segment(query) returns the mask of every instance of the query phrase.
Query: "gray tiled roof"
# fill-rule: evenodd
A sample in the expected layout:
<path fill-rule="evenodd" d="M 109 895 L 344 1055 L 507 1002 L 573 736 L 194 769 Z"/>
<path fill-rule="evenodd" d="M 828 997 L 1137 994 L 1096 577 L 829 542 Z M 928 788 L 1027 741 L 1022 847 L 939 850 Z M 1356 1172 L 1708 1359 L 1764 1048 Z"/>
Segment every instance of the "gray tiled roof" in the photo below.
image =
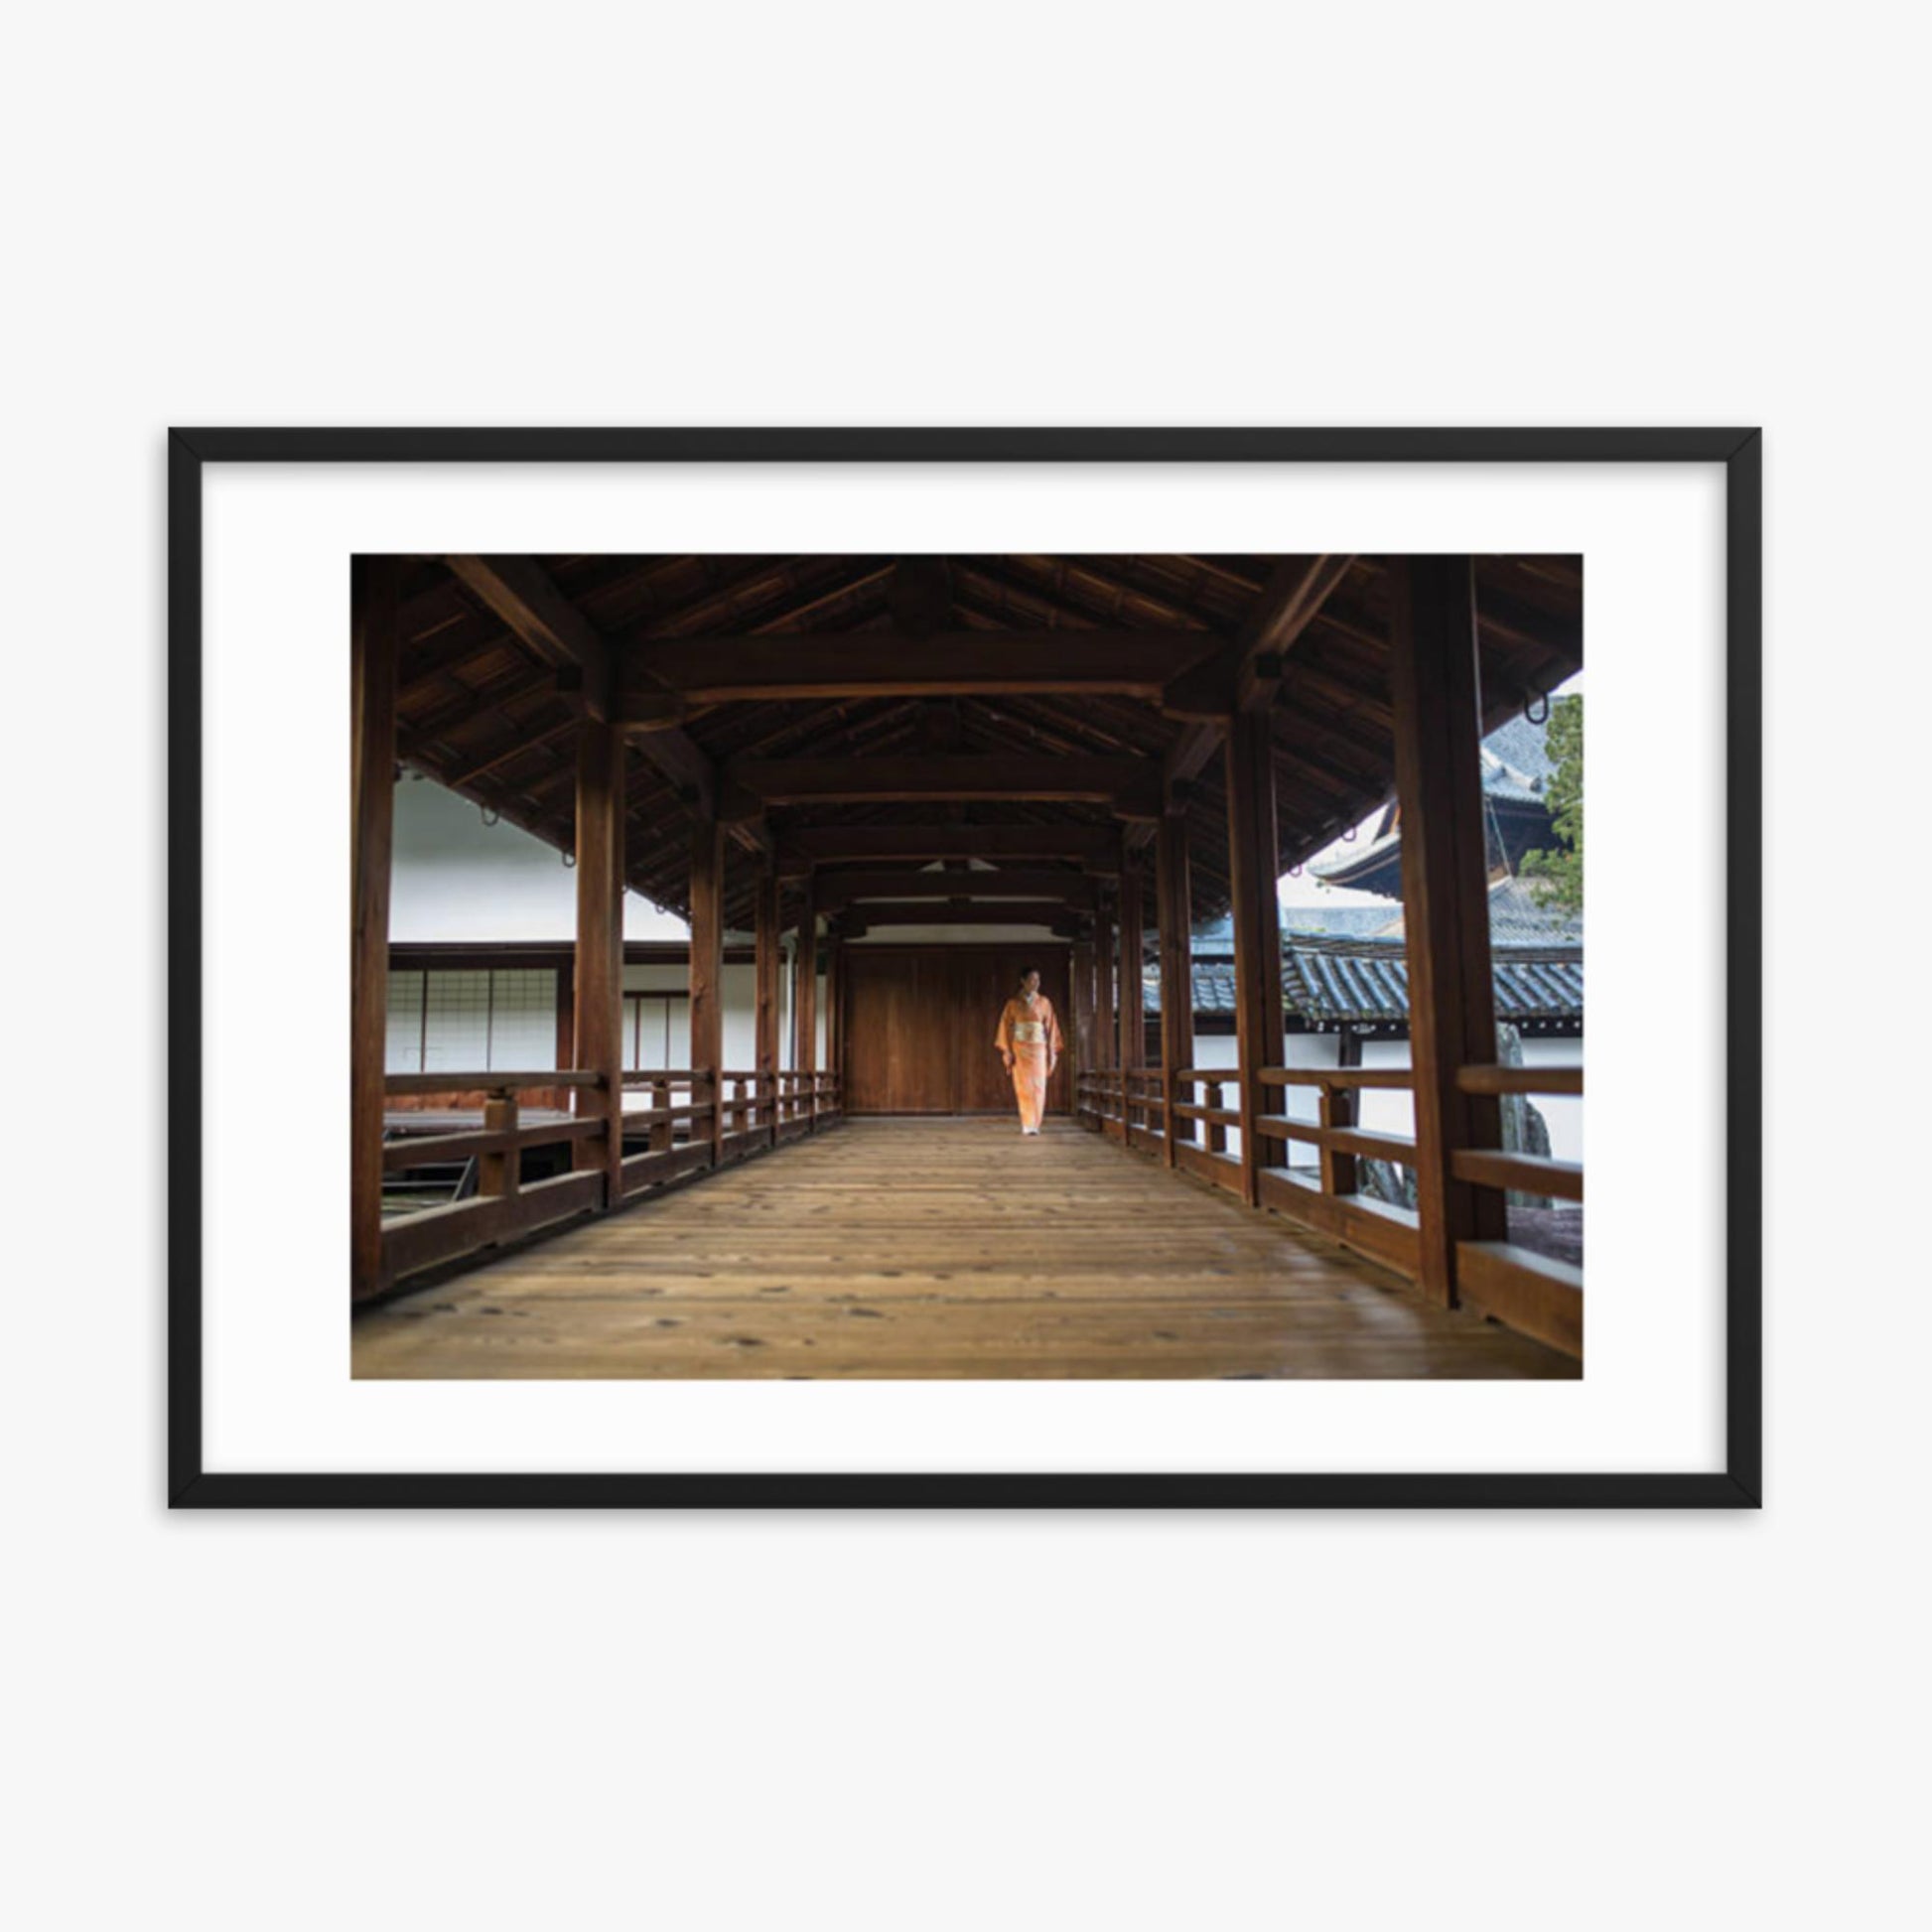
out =
<path fill-rule="evenodd" d="M 1283 957 L 1284 997 L 1288 1011 L 1313 1024 L 1405 1024 L 1408 1017 L 1407 964 L 1400 941 L 1297 940 L 1285 945 Z M 1560 1022 L 1581 1020 L 1585 1006 L 1582 945 L 1500 945 L 1492 958 L 1497 1019 L 1510 1022 Z M 1234 1012 L 1234 968 L 1229 960 L 1199 959 L 1192 961 L 1193 1005 L 1196 1016 L 1226 1016 Z M 1143 974 L 1147 1011 L 1157 1014 L 1161 1003 L 1158 968 Z"/>

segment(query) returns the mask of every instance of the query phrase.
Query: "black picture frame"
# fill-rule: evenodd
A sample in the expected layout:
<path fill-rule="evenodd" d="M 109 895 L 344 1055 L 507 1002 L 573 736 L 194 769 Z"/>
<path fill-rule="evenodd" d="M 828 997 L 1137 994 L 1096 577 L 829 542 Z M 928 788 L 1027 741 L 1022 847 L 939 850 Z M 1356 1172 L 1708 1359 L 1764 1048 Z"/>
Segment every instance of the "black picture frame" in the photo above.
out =
<path fill-rule="evenodd" d="M 169 859 L 168 1503 L 175 1508 L 914 1508 L 918 1509 L 1549 1508 L 1760 1507 L 1762 1494 L 1762 591 L 1761 433 L 1754 429 L 206 429 L 173 430 L 169 448 Z M 203 1467 L 203 1047 L 202 475 L 205 464 L 650 463 L 1723 464 L 1725 475 L 1726 1147 L 1725 1463 L 1723 1473 L 238 1473 Z"/>

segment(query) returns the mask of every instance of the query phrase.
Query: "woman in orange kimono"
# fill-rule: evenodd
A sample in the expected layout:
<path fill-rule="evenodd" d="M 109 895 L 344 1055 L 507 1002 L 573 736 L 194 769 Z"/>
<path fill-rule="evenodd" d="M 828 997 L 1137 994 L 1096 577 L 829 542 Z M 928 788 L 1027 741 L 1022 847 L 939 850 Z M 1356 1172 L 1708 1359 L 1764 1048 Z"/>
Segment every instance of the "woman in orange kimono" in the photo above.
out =
<path fill-rule="evenodd" d="M 1051 1004 L 1039 991 L 1040 974 L 1031 967 L 1023 973 L 1019 992 L 1004 1005 L 994 1039 L 1014 1083 L 1024 1135 L 1038 1135 L 1044 1110 L 1046 1083 L 1063 1049 L 1062 1034 Z"/>

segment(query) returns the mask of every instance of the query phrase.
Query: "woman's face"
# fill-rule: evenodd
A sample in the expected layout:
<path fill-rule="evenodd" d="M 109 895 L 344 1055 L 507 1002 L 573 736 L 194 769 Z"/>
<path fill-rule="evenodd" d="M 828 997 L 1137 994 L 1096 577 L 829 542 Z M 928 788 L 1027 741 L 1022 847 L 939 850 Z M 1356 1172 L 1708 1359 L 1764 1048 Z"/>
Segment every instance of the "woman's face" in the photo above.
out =
<path fill-rule="evenodd" d="M 1030 1000 L 1035 997 L 1040 985 L 1040 976 L 1036 970 L 1025 975 L 1021 983 L 1021 991 L 1024 997 Z"/>

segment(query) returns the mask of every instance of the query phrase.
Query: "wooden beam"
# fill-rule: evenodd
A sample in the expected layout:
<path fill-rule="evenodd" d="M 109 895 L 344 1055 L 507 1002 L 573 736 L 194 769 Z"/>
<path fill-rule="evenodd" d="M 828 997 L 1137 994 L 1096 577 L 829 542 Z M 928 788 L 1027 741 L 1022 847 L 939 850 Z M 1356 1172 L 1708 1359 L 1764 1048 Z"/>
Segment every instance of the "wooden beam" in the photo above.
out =
<path fill-rule="evenodd" d="M 613 660 L 608 645 L 533 557 L 515 555 L 449 555 L 444 559 L 451 572 L 541 658 L 554 665 L 574 668 L 582 675 L 582 698 L 592 719 L 607 723 L 613 712 Z"/>
<path fill-rule="evenodd" d="M 1080 864 L 1087 873 L 1105 875 L 1120 871 L 1122 836 L 1116 827 L 1068 822 L 1062 825 L 1017 826 L 918 825 L 806 827 L 783 831 L 778 838 L 777 860 L 781 877 L 799 878 L 819 865 L 838 862 L 930 861 L 981 859 L 991 862 L 1063 860 Z"/>
<path fill-rule="evenodd" d="M 719 773 L 727 790 L 772 806 L 853 802 L 1016 800 L 1101 803 L 1159 817 L 1158 766 L 1137 758 L 1016 756 L 732 759 Z"/>
<path fill-rule="evenodd" d="M 384 1286 L 381 1226 L 390 888 L 393 835 L 397 671 L 400 649 L 398 615 L 399 561 L 392 557 L 355 557 L 351 565 L 351 790 L 350 1282 L 352 1299 L 366 1299 Z"/>
<path fill-rule="evenodd" d="M 1245 622 L 1233 649 L 1234 699 L 1237 710 L 1266 709 L 1273 701 L 1281 675 L 1280 660 L 1300 638 L 1356 560 L 1351 555 L 1320 555 L 1281 558 Z"/>
<path fill-rule="evenodd" d="M 991 897 L 1050 899 L 1067 906 L 1092 907 L 1096 890 L 1093 880 L 1076 874 L 1022 870 L 932 871 L 901 869 L 841 873 L 820 871 L 815 875 L 819 908 L 830 913 L 859 900 Z"/>
<path fill-rule="evenodd" d="M 519 637 L 548 662 L 575 670 L 581 677 L 581 698 L 588 716 L 602 723 L 617 714 L 615 654 L 610 645 L 561 591 L 540 564 L 530 557 L 450 555 L 445 560 L 450 570 Z M 683 731 L 672 728 L 639 733 L 639 752 L 660 769 L 699 816 L 709 816 L 714 808 L 712 760 Z"/>
<path fill-rule="evenodd" d="M 581 726 L 578 747 L 576 820 L 577 935 L 574 961 L 575 1046 L 583 1070 L 597 1073 L 603 1085 L 583 1103 L 601 1114 L 606 1125 L 602 1142 L 579 1142 L 573 1146 L 573 1167 L 603 1172 L 607 1209 L 622 1200 L 622 902 L 624 888 L 624 741 L 621 728 L 587 719 Z"/>
<path fill-rule="evenodd" d="M 722 1150 L 724 1106 L 723 1083 L 719 1077 L 724 1061 L 723 937 L 724 859 L 721 828 L 715 821 L 702 819 L 693 827 L 690 872 L 690 945 L 687 977 L 691 1035 L 691 1069 L 709 1078 L 713 1111 L 710 1117 L 714 1167 Z"/>
<path fill-rule="evenodd" d="M 1304 633 L 1355 560 L 1352 556 L 1317 555 L 1282 558 L 1249 613 L 1236 639 L 1213 667 L 1194 674 L 1175 694 L 1177 706 L 1195 719 L 1173 742 L 1163 760 L 1163 787 L 1168 791 L 1198 776 L 1219 750 L 1227 727 L 1224 718 L 1213 715 L 1214 694 L 1225 691 L 1226 714 L 1263 710 L 1272 703 L 1284 666 L 1279 662 Z M 1129 836 L 1130 845 L 1143 845 L 1153 836 L 1151 827 L 1137 827 Z"/>
<path fill-rule="evenodd" d="M 1117 695 L 1151 700 L 1223 648 L 1220 638 L 1204 630 L 1044 630 L 1027 631 L 947 631 L 919 638 L 899 631 L 696 638 L 629 646 L 620 660 L 624 714 L 642 729 L 658 729 L 667 720 L 666 691 L 688 706 L 735 702 L 976 695 Z"/>
<path fill-rule="evenodd" d="M 1420 556 L 1404 559 L 1396 571 L 1390 689 L 1394 702 L 1397 792 L 1402 816 L 1401 856 L 1415 1102 L 1421 1288 L 1435 1302 L 1454 1306 L 1457 1244 L 1502 1240 L 1507 1232 L 1503 1196 L 1455 1176 L 1451 1162 L 1459 1150 L 1499 1145 L 1499 1109 L 1495 1097 L 1463 1092 L 1458 1077 L 1462 1065 L 1493 1063 L 1496 1056 L 1479 744 L 1476 637 L 1471 561 L 1467 556 Z"/>
<path fill-rule="evenodd" d="M 998 901 L 960 899 L 953 901 L 868 901 L 856 909 L 856 924 L 863 928 L 902 925 L 976 925 L 1009 924 L 1063 926 L 1077 917 L 1077 908 L 1048 899 Z"/>
<path fill-rule="evenodd" d="M 1231 906 L 1235 959 L 1242 1196 L 1251 1205 L 1259 1205 L 1260 1147 L 1254 1124 L 1267 1109 L 1259 1077 L 1261 1070 L 1283 1064 L 1285 1036 L 1281 968 L 1277 819 L 1271 727 L 1266 712 L 1238 714 L 1230 726 L 1225 749 Z"/>

